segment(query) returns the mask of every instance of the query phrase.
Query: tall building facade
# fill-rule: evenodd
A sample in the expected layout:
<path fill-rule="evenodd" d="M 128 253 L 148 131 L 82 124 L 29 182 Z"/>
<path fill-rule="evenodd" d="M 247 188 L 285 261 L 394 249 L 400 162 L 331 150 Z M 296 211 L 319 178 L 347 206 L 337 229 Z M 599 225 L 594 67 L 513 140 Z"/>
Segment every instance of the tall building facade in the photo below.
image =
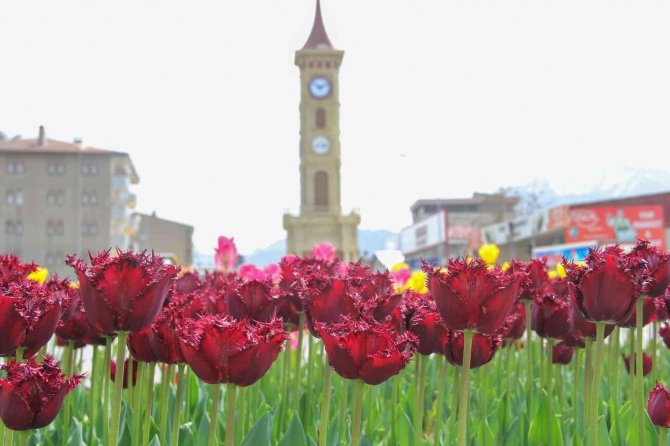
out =
<path fill-rule="evenodd" d="M 295 64 L 300 70 L 301 95 L 300 108 L 300 179 L 301 195 L 299 215 L 285 214 L 282 225 L 287 232 L 287 249 L 289 253 L 308 254 L 315 243 L 328 242 L 335 246 L 341 259 L 351 261 L 358 260 L 357 228 L 361 217 L 353 212 L 344 216 L 341 209 L 340 184 L 341 151 L 339 137 L 339 69 L 345 52 L 334 48 L 327 35 L 321 13 L 320 4 L 317 0 L 315 19 L 310 35 L 304 47 L 295 53 Z"/>
<path fill-rule="evenodd" d="M 129 186 L 140 181 L 128 153 L 88 147 L 76 141 L 71 143 L 47 138 L 43 127 L 39 127 L 39 137 L 31 139 L 0 137 L 0 252 L 17 254 L 25 261 L 33 261 L 62 276 L 72 275 L 71 268 L 65 266 L 64 257 L 69 254 L 82 255 L 111 247 L 128 248 L 129 242 L 127 227 L 136 199 Z"/>

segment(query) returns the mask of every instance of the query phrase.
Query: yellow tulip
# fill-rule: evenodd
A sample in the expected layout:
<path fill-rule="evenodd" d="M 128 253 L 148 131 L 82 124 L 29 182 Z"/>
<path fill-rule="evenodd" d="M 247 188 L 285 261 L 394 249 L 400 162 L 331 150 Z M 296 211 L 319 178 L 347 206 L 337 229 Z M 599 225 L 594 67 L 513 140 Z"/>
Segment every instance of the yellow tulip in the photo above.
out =
<path fill-rule="evenodd" d="M 426 285 L 426 274 L 422 271 L 414 271 L 410 277 L 407 283 L 408 284 L 408 288 L 414 291 L 423 294 L 428 294 L 428 289 Z"/>
<path fill-rule="evenodd" d="M 498 258 L 500 251 L 496 244 L 485 244 L 480 247 L 478 252 L 479 256 L 483 259 L 486 264 L 491 265 L 495 264 Z"/>
<path fill-rule="evenodd" d="M 565 268 L 562 263 L 558 263 L 556 267 L 556 272 L 559 278 L 564 278 L 566 277 L 566 273 Z"/>
<path fill-rule="evenodd" d="M 402 263 L 398 263 L 392 266 L 391 269 L 392 272 L 402 270 L 409 269 L 409 265 L 407 263 L 401 262 Z"/>
<path fill-rule="evenodd" d="M 35 271 L 30 273 L 27 277 L 28 279 L 37 283 L 41 285 L 45 282 L 48 276 L 48 271 L 47 269 L 42 267 L 38 267 Z"/>

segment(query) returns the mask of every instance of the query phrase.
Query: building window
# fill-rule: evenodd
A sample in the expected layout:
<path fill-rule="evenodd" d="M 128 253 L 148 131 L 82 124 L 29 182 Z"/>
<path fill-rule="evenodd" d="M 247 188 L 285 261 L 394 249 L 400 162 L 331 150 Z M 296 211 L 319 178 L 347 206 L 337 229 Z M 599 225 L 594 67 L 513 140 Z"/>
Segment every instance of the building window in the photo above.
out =
<path fill-rule="evenodd" d="M 61 190 L 56 193 L 56 203 L 60 206 L 62 206 L 64 203 L 65 199 L 64 192 Z"/>
<path fill-rule="evenodd" d="M 47 224 L 47 235 L 50 236 L 56 235 L 59 236 L 63 236 L 64 234 L 64 224 L 62 220 L 49 220 Z"/>
<path fill-rule="evenodd" d="M 97 175 L 99 171 L 98 164 L 95 162 L 87 163 L 89 162 L 83 162 L 81 168 L 82 166 L 82 175 L 85 176 L 93 176 Z"/>
<path fill-rule="evenodd" d="M 6 196 L 6 204 L 9 205 L 13 205 L 15 201 L 15 198 L 14 191 L 10 189 L 10 190 L 7 191 Z"/>
<path fill-rule="evenodd" d="M 17 189 L 14 193 L 14 200 L 17 206 L 22 206 L 24 202 L 22 190 L 21 189 Z"/>
<path fill-rule="evenodd" d="M 19 174 L 23 174 L 25 171 L 25 166 L 23 161 L 21 160 L 10 160 L 7 162 L 6 169 L 6 173 L 10 175 Z"/>
<path fill-rule="evenodd" d="M 47 166 L 47 170 L 49 175 L 64 175 L 65 173 L 65 162 L 62 160 L 53 160 L 48 162 Z"/>
<path fill-rule="evenodd" d="M 85 236 L 94 236 L 97 234 L 98 228 L 97 223 L 93 221 L 84 221 L 81 225 L 81 234 Z"/>
<path fill-rule="evenodd" d="M 23 235 L 23 223 L 19 221 L 17 221 L 7 220 L 5 226 L 5 231 L 6 235 L 12 235 L 19 236 Z"/>
<path fill-rule="evenodd" d="M 328 178 L 328 174 L 323 171 L 318 171 L 315 173 L 314 180 L 315 206 L 318 207 L 328 207 L 329 205 Z"/>
<path fill-rule="evenodd" d="M 97 205 L 98 201 L 98 195 L 96 190 L 86 190 L 82 191 L 82 197 L 81 202 L 83 206 L 93 206 Z"/>
<path fill-rule="evenodd" d="M 325 109 L 321 108 L 316 109 L 315 123 L 317 128 L 322 129 L 326 127 L 326 113 Z"/>

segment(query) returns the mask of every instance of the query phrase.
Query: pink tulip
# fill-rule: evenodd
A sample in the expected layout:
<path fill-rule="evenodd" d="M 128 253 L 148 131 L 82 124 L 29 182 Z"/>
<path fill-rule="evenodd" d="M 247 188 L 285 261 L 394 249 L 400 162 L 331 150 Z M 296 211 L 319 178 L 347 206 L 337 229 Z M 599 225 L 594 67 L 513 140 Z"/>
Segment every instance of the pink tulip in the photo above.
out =
<path fill-rule="evenodd" d="M 319 260 L 330 261 L 334 261 L 336 257 L 336 252 L 335 247 L 331 244 L 327 242 L 323 242 L 313 246 L 312 251 L 312 256 Z"/>
<path fill-rule="evenodd" d="M 233 238 L 228 238 L 224 236 L 219 236 L 218 241 L 218 246 L 215 250 L 215 263 L 217 271 L 226 272 L 233 271 L 237 263 L 238 257 L 238 252 Z"/>

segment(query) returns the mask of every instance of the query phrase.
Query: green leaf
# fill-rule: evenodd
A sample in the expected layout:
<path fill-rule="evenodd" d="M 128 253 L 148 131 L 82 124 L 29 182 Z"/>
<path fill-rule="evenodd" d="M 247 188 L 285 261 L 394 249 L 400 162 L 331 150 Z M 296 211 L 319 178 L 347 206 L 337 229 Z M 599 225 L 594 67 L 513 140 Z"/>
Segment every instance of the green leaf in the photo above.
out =
<path fill-rule="evenodd" d="M 161 446 L 160 441 L 158 435 L 154 435 L 154 436 L 150 442 L 148 446 Z"/>
<path fill-rule="evenodd" d="M 292 418 L 291 422 L 286 433 L 279 443 L 279 446 L 307 446 L 307 444 L 304 429 L 299 416 L 296 413 Z"/>
<path fill-rule="evenodd" d="M 194 441 L 193 434 L 191 429 L 192 423 L 189 422 L 179 427 L 178 438 L 178 446 L 194 446 Z"/>
<path fill-rule="evenodd" d="M 658 443 L 658 434 L 654 426 L 648 416 L 645 409 L 643 414 L 644 418 L 644 428 L 645 432 L 644 437 L 644 444 L 640 445 L 638 438 L 638 417 L 636 416 L 632 418 L 626 437 L 626 446 L 644 446 L 656 444 Z"/>
<path fill-rule="evenodd" d="M 68 437 L 67 446 L 84 446 L 85 444 L 83 440 L 83 433 L 82 424 L 78 420 L 74 419 L 75 424 L 70 430 Z"/>
<path fill-rule="evenodd" d="M 269 414 L 265 414 L 257 421 L 242 442 L 242 446 L 248 446 L 271 445 L 271 417 Z"/>
<path fill-rule="evenodd" d="M 529 446 L 561 445 L 563 442 L 560 425 L 553 411 L 550 409 L 549 398 L 546 393 L 542 392 L 540 399 L 540 405 L 537 413 L 530 424 L 528 439 Z"/>
<path fill-rule="evenodd" d="M 210 421 L 209 415 L 205 413 L 201 418 L 199 423 L 196 441 L 196 445 L 207 445 L 209 437 Z"/>
<path fill-rule="evenodd" d="M 396 414 L 395 421 L 396 432 L 397 438 L 397 442 L 398 446 L 408 446 L 412 444 L 414 433 L 413 425 L 408 415 L 404 410 L 399 408 Z"/>

